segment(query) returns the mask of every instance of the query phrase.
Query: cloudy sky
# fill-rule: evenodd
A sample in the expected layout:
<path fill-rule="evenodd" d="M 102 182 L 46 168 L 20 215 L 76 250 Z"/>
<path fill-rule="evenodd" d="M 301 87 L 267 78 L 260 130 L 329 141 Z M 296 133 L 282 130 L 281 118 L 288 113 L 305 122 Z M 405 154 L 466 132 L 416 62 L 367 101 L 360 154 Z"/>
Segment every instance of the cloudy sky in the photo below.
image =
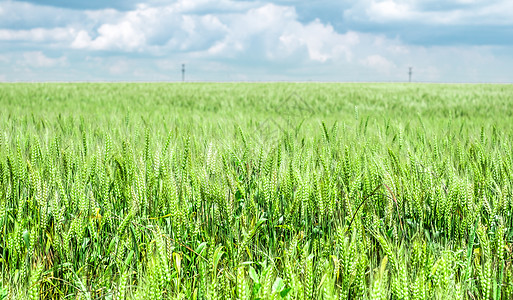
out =
<path fill-rule="evenodd" d="M 192 81 L 273 81 L 277 80 L 308 81 L 408 81 L 408 67 L 413 67 L 413 81 L 432 82 L 513 82 L 513 0 L 364 0 L 360 1 L 294 0 L 245 1 L 231 0 L 179 0 L 175 1 L 153 0 L 97 0 L 79 1 L 57 0 L 19 1 L 0 0 L 0 81 L 181 81 L 181 64 L 186 64 L 186 79 Z"/>

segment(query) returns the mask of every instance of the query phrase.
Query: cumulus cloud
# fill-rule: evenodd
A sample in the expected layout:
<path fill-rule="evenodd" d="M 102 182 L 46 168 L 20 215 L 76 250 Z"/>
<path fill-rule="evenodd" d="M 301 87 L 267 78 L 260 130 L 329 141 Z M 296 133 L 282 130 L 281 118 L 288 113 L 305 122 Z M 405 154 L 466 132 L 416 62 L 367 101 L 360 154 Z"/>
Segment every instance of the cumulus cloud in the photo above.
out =
<path fill-rule="evenodd" d="M 264 59 L 275 60 L 280 60 L 292 57 L 296 60 L 302 53 L 306 53 L 306 59 L 322 62 L 343 56 L 348 60 L 351 56 L 351 47 L 358 43 L 358 35 L 353 32 L 342 34 L 335 31 L 331 25 L 323 24 L 318 20 L 305 24 L 298 21 L 298 17 L 294 8 L 268 4 L 250 10 L 246 13 L 226 19 L 228 31 L 225 37 L 213 45 L 208 51 L 212 55 L 224 56 L 228 55 L 235 56 L 239 53 L 247 53 L 256 59 L 261 55 Z"/>
<path fill-rule="evenodd" d="M 95 50 L 105 50 L 114 49 L 130 51 L 139 49 L 145 45 L 146 39 L 145 34 L 129 22 L 125 21 L 114 25 L 112 24 L 103 24 L 98 30 L 99 37 L 93 39 L 90 37 L 87 31 L 83 30 L 80 31 L 71 45 L 74 48 L 89 48 Z"/>
<path fill-rule="evenodd" d="M 183 12 L 197 12 L 199 6 L 195 3 L 181 1 L 175 4 L 161 7 L 151 7 L 140 4 L 135 10 L 127 12 L 122 16 L 117 18 L 116 22 L 102 24 L 94 33 L 84 30 L 79 31 L 70 46 L 77 49 L 104 50 L 111 50 L 133 52 L 149 51 L 155 54 L 170 51 L 191 51 L 198 57 L 228 57 L 251 56 L 255 58 L 274 59 L 281 59 L 286 55 L 306 53 L 308 59 L 321 62 L 342 56 L 349 61 L 351 54 L 351 46 L 358 44 L 358 35 L 354 32 L 339 34 L 330 24 L 324 24 L 318 19 L 306 24 L 299 22 L 297 13 L 293 7 L 266 4 L 251 8 L 242 13 L 234 13 L 232 8 L 229 12 L 216 15 L 210 14 L 201 15 L 194 13 L 189 14 Z"/>
<path fill-rule="evenodd" d="M 95 0 L 86 5 L 53 0 L 27 2 L 9 1 L 0 2 L 0 62 L 10 70 L 9 80 L 17 78 L 48 78 L 45 69 L 62 70 L 53 77 L 67 76 L 69 68 L 74 71 L 75 78 L 129 80 L 179 80 L 181 63 L 187 63 L 188 78 L 224 80 L 297 80 L 306 79 L 329 80 L 369 80 L 406 81 L 408 66 L 414 66 L 414 79 L 426 81 L 495 81 L 499 78 L 510 78 L 513 63 L 511 57 L 512 42 L 506 42 L 505 37 L 512 34 L 513 15 L 513 1 L 457 0 L 446 1 L 424 0 L 373 0 L 332 2 L 325 0 L 302 2 L 283 0 L 243 1 L 225 0 L 177 0 L 172 2 L 160 0 L 104 2 Z"/>
<path fill-rule="evenodd" d="M 454 0 L 450 1 L 402 0 L 366 0 L 348 9 L 344 12 L 345 17 L 362 20 L 367 19 L 368 21 L 381 23 L 396 22 L 412 22 L 417 24 L 466 25 L 473 25 L 477 24 L 490 25 L 508 25 L 513 24 L 513 2 L 508 0 L 488 1 Z"/>
<path fill-rule="evenodd" d="M 79 31 L 71 45 L 73 48 L 97 50 L 112 50 L 133 52 L 142 51 L 150 51 L 155 54 L 162 50 L 176 50 L 180 51 L 201 49 L 207 47 L 207 43 L 218 36 L 226 29 L 216 16 L 210 15 L 191 15 L 183 14 L 179 4 L 161 7 L 149 7 L 145 5 L 139 5 L 136 9 L 117 16 L 115 22 L 110 22 L 111 17 L 105 19 L 105 23 L 101 24 L 95 32 L 84 30 Z M 112 12 L 106 11 L 88 15 L 97 20 Z M 168 49 L 158 49 L 163 47 Z"/>
<path fill-rule="evenodd" d="M 368 56 L 360 61 L 364 65 L 377 70 L 377 71 L 385 73 L 389 73 L 394 67 L 395 69 L 395 64 L 390 61 L 384 57 L 380 55 L 376 54 Z"/>
<path fill-rule="evenodd" d="M 372 2 L 366 10 L 367 15 L 369 16 L 371 20 L 377 20 L 381 21 L 392 20 L 399 20 L 410 19 L 414 18 L 415 11 L 413 11 L 411 6 L 406 3 L 398 3 L 392 0 L 385 0 L 387 1 Z"/>
<path fill-rule="evenodd" d="M 48 42 L 69 41 L 73 39 L 76 33 L 73 28 L 54 28 L 50 29 L 42 28 L 36 28 L 28 30 L 22 30 L 0 29 L 0 41 L 19 41 L 42 42 Z"/>

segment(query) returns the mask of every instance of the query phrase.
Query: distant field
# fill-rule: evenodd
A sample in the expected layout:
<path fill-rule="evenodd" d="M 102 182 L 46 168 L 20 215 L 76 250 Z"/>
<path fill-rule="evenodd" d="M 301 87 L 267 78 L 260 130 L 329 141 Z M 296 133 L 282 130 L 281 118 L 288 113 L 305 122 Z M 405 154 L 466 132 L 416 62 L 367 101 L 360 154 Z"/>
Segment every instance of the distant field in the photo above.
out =
<path fill-rule="evenodd" d="M 20 299 L 513 299 L 513 85 L 496 85 L 280 83 L 173 83 L 83 83 L 79 84 L 0 84 L 0 299 Z"/>

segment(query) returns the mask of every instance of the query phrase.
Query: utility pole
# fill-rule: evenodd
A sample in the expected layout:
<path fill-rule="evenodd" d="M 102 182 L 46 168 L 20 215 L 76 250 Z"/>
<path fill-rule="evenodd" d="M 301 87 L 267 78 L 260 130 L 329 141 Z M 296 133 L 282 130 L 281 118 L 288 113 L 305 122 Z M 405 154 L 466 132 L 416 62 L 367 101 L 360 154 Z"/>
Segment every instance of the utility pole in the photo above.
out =
<path fill-rule="evenodd" d="M 409 82 L 411 82 L 412 72 L 412 67 L 409 67 Z"/>
<path fill-rule="evenodd" d="M 185 80 L 185 64 L 182 64 L 182 82 L 186 81 Z"/>

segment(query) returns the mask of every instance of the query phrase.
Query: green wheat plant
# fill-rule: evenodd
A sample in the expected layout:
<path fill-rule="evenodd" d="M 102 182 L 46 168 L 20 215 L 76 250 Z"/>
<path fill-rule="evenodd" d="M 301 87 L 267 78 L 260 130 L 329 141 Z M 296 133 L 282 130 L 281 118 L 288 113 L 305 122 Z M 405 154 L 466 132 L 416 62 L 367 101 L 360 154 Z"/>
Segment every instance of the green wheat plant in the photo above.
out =
<path fill-rule="evenodd" d="M 513 282 L 513 87 L 504 85 L 230 83 L 224 84 L 104 83 L 56 84 L 0 84 L 0 299 L 422 299 L 513 299 Z"/>

